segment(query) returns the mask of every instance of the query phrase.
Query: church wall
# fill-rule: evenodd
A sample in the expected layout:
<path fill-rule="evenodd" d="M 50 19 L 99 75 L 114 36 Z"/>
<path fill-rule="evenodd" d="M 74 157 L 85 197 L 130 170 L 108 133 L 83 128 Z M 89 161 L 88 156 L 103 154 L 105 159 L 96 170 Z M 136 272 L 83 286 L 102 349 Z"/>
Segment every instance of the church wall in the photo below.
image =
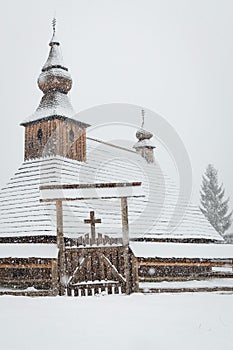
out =
<path fill-rule="evenodd" d="M 25 160 L 33 159 L 50 156 L 61 156 L 80 161 L 86 161 L 86 129 L 76 122 L 71 120 L 54 119 L 38 122 L 25 126 Z"/>

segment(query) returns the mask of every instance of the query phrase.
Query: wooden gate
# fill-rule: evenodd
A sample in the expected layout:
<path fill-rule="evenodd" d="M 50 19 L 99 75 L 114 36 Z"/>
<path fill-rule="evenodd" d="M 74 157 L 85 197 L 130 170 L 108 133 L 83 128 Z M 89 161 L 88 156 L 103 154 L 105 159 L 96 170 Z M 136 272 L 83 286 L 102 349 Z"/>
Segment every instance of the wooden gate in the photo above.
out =
<path fill-rule="evenodd" d="M 97 295 L 102 293 L 111 294 L 118 294 L 125 293 L 126 289 L 126 282 L 124 264 L 124 249 L 122 245 L 110 245 L 95 247 L 89 245 L 76 247 L 74 246 L 70 247 L 66 247 L 65 253 L 66 261 L 66 294 L 69 296 L 86 296 Z"/>
<path fill-rule="evenodd" d="M 132 198 L 144 197 L 140 190 L 141 182 L 134 182 L 130 183 L 109 183 L 87 184 L 57 185 L 40 186 L 41 196 L 40 202 L 56 202 L 57 224 L 58 264 L 58 274 L 59 294 L 76 295 L 92 295 L 104 291 L 107 293 L 117 293 L 124 292 L 129 295 L 134 289 L 134 278 L 130 277 L 137 274 L 132 272 L 132 265 L 130 262 L 129 241 L 128 206 L 127 199 Z M 80 246 L 77 239 L 77 246 L 67 247 L 64 238 L 63 215 L 63 201 L 72 201 L 91 200 L 96 199 L 100 200 L 113 199 L 119 198 L 121 203 L 122 235 L 122 242 L 120 246 L 112 239 L 108 237 L 110 245 L 105 247 L 106 240 L 100 243 L 100 235 L 96 238 L 95 223 L 101 223 L 101 219 L 95 219 L 95 215 L 94 210 L 90 211 L 90 219 L 84 219 L 84 223 L 91 225 L 91 239 L 88 234 L 84 236 L 84 245 Z"/>

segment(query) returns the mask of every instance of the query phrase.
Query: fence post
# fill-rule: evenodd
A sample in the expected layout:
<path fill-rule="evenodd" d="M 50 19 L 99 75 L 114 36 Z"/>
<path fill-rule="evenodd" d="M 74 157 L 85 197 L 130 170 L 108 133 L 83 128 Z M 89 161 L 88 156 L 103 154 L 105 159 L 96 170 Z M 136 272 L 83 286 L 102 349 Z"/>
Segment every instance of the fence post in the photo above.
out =
<path fill-rule="evenodd" d="M 61 295 L 65 295 L 65 287 L 66 289 L 65 282 L 66 269 L 65 264 L 65 245 L 64 241 L 63 224 L 63 208 L 61 199 L 56 201 L 57 221 L 57 236 L 58 256 L 58 268 L 59 274 L 58 272 L 59 278 L 59 294 Z"/>

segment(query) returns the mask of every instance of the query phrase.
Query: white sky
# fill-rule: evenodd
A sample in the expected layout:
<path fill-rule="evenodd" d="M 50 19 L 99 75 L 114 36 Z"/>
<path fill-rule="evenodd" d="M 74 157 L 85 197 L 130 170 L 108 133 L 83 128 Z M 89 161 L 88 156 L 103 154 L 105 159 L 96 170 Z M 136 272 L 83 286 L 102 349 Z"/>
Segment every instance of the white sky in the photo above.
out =
<path fill-rule="evenodd" d="M 208 163 L 213 163 L 219 171 L 219 178 L 224 184 L 227 194 L 233 198 L 233 167 L 232 162 L 233 134 L 233 0 L 218 1 L 214 0 L 91 0 L 40 1 L 16 0 L 2 3 L 0 15 L 1 71 L 0 99 L 1 121 L 0 155 L 1 173 L 0 182 L 1 188 L 14 173 L 23 159 L 23 128 L 18 126 L 20 122 L 29 116 L 36 108 L 42 95 L 36 83 L 41 68 L 47 58 L 51 33 L 51 20 L 55 12 L 58 20 L 58 35 L 60 39 L 65 63 L 72 75 L 74 83 L 71 93 L 71 97 L 74 108 L 78 111 L 106 103 L 118 102 L 139 105 L 156 112 L 167 120 L 180 136 L 185 145 L 192 163 L 194 200 L 198 203 L 201 175 Z M 135 115 L 135 124 L 139 117 Z"/>

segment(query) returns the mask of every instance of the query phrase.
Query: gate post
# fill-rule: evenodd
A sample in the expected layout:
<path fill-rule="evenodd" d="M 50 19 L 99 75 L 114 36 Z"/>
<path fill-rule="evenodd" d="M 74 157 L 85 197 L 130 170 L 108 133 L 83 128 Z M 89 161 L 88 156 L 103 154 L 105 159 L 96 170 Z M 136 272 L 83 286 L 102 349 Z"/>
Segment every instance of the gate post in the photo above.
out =
<path fill-rule="evenodd" d="M 63 208 L 61 199 L 56 201 L 57 222 L 57 236 L 58 256 L 58 276 L 59 282 L 58 280 L 59 286 L 59 294 L 61 295 L 65 295 L 65 276 L 66 272 L 65 263 L 65 247 L 63 229 Z"/>
<path fill-rule="evenodd" d="M 129 295 L 130 293 L 130 275 L 129 256 L 129 233 L 128 214 L 128 210 L 127 197 L 122 197 L 121 200 L 122 221 L 122 232 L 123 236 L 124 260 L 125 273 L 126 281 L 126 294 Z"/>

